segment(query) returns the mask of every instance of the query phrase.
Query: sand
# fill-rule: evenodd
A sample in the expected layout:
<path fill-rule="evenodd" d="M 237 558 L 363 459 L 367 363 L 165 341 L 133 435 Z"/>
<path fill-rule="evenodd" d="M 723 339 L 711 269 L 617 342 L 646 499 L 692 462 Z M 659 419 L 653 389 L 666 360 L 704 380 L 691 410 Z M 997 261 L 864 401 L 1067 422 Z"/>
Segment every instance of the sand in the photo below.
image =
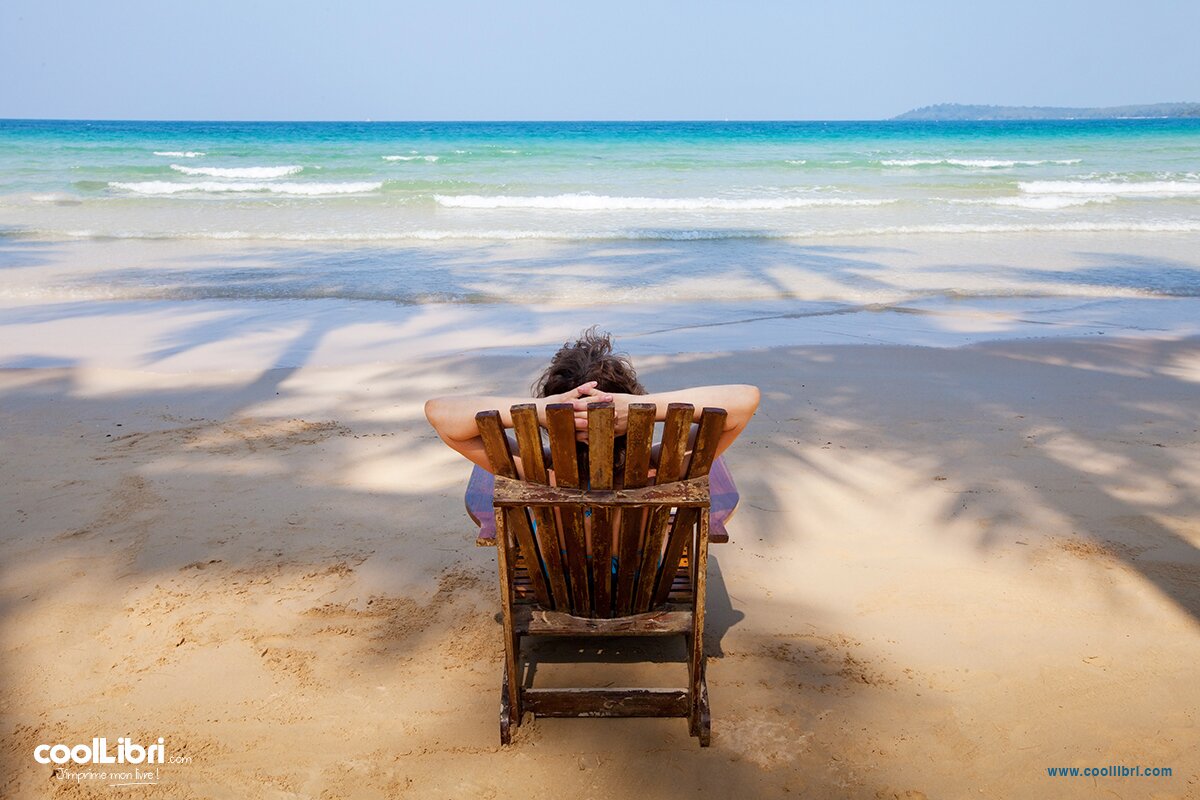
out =
<path fill-rule="evenodd" d="M 1025 798 L 1200 797 L 1200 680 L 1200 340 L 1168 336 L 1125 338 L 1109 336 L 983 342 L 957 347 L 817 345 L 652 355 L 639 360 L 646 384 L 663 389 L 719 379 L 763 386 L 761 413 L 726 457 L 743 493 L 728 543 L 712 550 L 708 641 L 714 744 L 700 750 L 681 720 L 533 720 L 502 750 L 497 729 L 501 652 L 494 550 L 477 547 L 461 500 L 469 465 L 438 442 L 420 415 L 424 398 L 447 391 L 522 391 L 547 353 L 393 353 L 374 362 L 247 369 L 194 364 L 174 370 L 83 362 L 0 371 L 0 522 L 5 550 L 0 576 L 0 793 L 2 797 L 320 798 L 607 797 Z M 32 757 L 34 746 L 128 735 L 145 744 L 164 736 L 168 758 L 148 786 L 112 787 L 113 779 L 62 780 Z M 621 645 L 611 668 L 553 663 L 538 679 L 670 680 L 662 651 Z M 1046 768 L 1115 766 L 1171 767 L 1171 778 L 1049 778 Z"/>

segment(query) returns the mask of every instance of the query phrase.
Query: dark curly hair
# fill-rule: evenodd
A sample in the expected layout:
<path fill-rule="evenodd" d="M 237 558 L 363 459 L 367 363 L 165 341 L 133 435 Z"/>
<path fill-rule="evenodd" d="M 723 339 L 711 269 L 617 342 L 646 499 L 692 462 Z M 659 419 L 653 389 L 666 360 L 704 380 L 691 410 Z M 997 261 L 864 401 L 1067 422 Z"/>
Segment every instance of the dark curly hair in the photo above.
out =
<path fill-rule="evenodd" d="M 583 331 L 575 343 L 567 342 L 556 352 L 547 368 L 531 388 L 536 397 L 547 397 L 565 392 L 590 381 L 597 381 L 599 391 L 641 395 L 648 393 L 638 379 L 635 369 L 626 354 L 614 353 L 610 333 L 599 333 L 597 325 Z"/>

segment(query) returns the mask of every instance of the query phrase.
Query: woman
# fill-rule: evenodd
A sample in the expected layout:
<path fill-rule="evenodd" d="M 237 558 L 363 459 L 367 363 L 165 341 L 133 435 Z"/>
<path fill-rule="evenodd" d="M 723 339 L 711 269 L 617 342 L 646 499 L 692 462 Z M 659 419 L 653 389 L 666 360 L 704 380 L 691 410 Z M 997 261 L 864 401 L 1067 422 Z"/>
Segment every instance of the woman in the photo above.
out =
<path fill-rule="evenodd" d="M 703 386 L 666 392 L 646 393 L 628 357 L 614 353 L 610 335 L 598 333 L 594 327 L 584 332 L 576 342 L 563 344 L 533 388 L 539 421 L 544 425 L 546 406 L 555 403 L 571 403 L 575 410 L 576 437 L 581 442 L 587 442 L 587 406 L 597 402 L 611 402 L 615 410 L 615 431 L 618 436 L 625 434 L 630 403 L 655 403 L 658 421 L 664 420 L 669 403 L 689 403 L 695 407 L 695 422 L 704 407 L 720 407 L 727 411 L 725 427 L 716 451 L 719 456 L 740 434 L 754 414 L 760 399 L 759 388 L 748 385 Z M 426 417 L 444 443 L 484 469 L 490 469 L 474 415 L 481 410 L 498 409 L 504 427 L 512 428 L 510 406 L 530 401 L 525 397 L 451 396 L 431 399 L 425 405 Z M 524 477 L 517 457 L 517 470 Z"/>

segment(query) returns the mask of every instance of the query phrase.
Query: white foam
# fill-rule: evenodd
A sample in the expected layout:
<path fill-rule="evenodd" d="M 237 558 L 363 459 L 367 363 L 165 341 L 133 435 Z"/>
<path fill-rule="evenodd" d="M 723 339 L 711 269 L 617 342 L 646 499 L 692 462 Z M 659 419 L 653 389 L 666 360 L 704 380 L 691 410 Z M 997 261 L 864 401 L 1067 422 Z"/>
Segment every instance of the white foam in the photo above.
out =
<path fill-rule="evenodd" d="M 168 195 L 186 193 L 264 192 L 294 195 L 311 196 L 349 194 L 375 191 L 382 187 L 383 182 L 303 183 L 290 182 L 276 183 L 237 183 L 209 181 L 182 183 L 162 181 L 146 181 L 142 182 L 110 182 L 109 187 L 144 195 Z"/>
<path fill-rule="evenodd" d="M 399 241 L 488 240 L 516 241 L 521 240 L 579 240 L 637 238 L 676 238 L 671 236 L 647 236 L 627 235 L 619 231 L 600 231 L 568 233 L 537 230 L 478 230 L 474 231 L 428 230 L 354 232 L 350 231 L 260 232 L 235 230 L 225 231 L 100 231 L 88 229 L 62 231 L 48 230 L 32 232 L 52 236 L 63 235 L 74 238 L 173 240 L 251 240 L 297 242 L 384 242 Z"/>
<path fill-rule="evenodd" d="M 381 157 L 386 161 L 412 161 L 421 160 L 432 163 L 439 161 L 439 156 L 433 155 L 389 155 Z"/>
<path fill-rule="evenodd" d="M 70 194 L 58 192 L 51 192 L 49 193 L 36 193 L 28 195 L 29 200 L 36 203 L 67 204 L 78 204 L 80 201 L 78 197 Z"/>
<path fill-rule="evenodd" d="M 1054 210 L 1096 203 L 1109 203 L 1117 198 L 1110 195 L 1099 195 L 1084 197 L 1077 197 L 1057 195 L 1041 195 L 1033 197 L 1008 197 L 998 198 L 992 201 L 995 205 L 1044 210 Z"/>
<path fill-rule="evenodd" d="M 1117 197 L 1110 195 L 1078 196 L 1050 195 L 1039 195 L 1031 197 L 1019 196 L 1011 196 L 981 199 L 952 199 L 947 202 L 954 204 L 977 205 L 990 205 L 1041 210 L 1054 210 L 1096 203 L 1106 203 L 1114 201 Z"/>
<path fill-rule="evenodd" d="M 1069 165 L 1081 163 L 1081 159 L 1045 160 L 972 159 L 939 158 L 941 159 L 886 159 L 878 162 L 885 166 L 894 166 L 907 167 L 929 165 L 944 165 L 979 168 L 1006 168 L 1016 166 L 1032 166 L 1048 164 L 1061 165 Z"/>
<path fill-rule="evenodd" d="M 154 151 L 153 155 L 160 156 L 186 158 L 193 158 L 202 157 L 207 154 L 203 152 L 191 151 Z"/>
<path fill-rule="evenodd" d="M 220 178 L 242 178 L 271 179 L 299 173 L 304 169 L 296 165 L 267 167 L 222 168 L 214 167 L 198 167 L 194 168 L 171 164 L 170 168 L 186 175 L 215 177 Z"/>
<path fill-rule="evenodd" d="M 807 160 L 803 159 L 789 159 L 784 162 L 792 165 L 803 165 L 807 164 Z"/>
<path fill-rule="evenodd" d="M 1010 224 L 939 224 L 904 226 L 885 226 L 870 228 L 818 231 L 789 235 L 783 238 L 807 238 L 813 236 L 867 236 L 909 234 L 994 234 L 1017 233 L 1070 233 L 1117 232 L 1182 233 L 1200 232 L 1200 220 L 1185 220 L 1150 222 L 1117 221 L 1107 222 L 1085 222 Z"/>
<path fill-rule="evenodd" d="M 43 235 L 87 239 L 208 240 L 251 240 L 297 242 L 367 242 L 477 240 L 513 241 L 534 240 L 581 241 L 629 240 L 634 241 L 705 241 L 709 240 L 803 238 L 818 234 L 812 231 L 807 232 L 774 234 L 767 232 L 720 229 L 600 229 L 566 231 L 511 229 L 472 230 L 423 229 L 390 231 L 308 231 L 304 232 L 227 230 L 223 231 L 102 231 L 91 229 L 42 230 L 30 232 Z"/>
<path fill-rule="evenodd" d="M 435 202 L 445 207 L 479 209 L 524 209 L 602 211 L 647 210 L 692 211 L 699 210 L 777 210 L 818 206 L 878 206 L 898 201 L 891 199 L 860 199 L 811 197 L 717 198 L 678 198 L 620 197 L 580 194 L 564 194 L 549 196 L 528 196 L 434 195 Z"/>
<path fill-rule="evenodd" d="M 246 240 L 300 242 L 378 242 L 478 240 L 507 241 L 534 240 L 570 241 L 710 241 L 733 240 L 798 240 L 928 234 L 947 235 L 1051 233 L 1200 233 L 1200 219 L 1151 222 L 1116 221 L 1094 222 L 963 224 L 940 224 L 829 229 L 801 229 L 770 231 L 713 228 L 681 229 L 658 228 L 636 229 L 627 228 L 568 230 L 508 229 L 473 230 L 429 229 L 382 231 L 241 231 L 104 231 L 84 229 L 68 230 L 30 230 L 30 234 L 79 238 L 174 240 Z"/>
<path fill-rule="evenodd" d="M 1102 181 L 1033 181 L 1017 183 L 1020 190 L 1032 194 L 1089 195 L 1183 197 L 1200 196 L 1200 182 L 1164 181 L 1130 182 Z"/>

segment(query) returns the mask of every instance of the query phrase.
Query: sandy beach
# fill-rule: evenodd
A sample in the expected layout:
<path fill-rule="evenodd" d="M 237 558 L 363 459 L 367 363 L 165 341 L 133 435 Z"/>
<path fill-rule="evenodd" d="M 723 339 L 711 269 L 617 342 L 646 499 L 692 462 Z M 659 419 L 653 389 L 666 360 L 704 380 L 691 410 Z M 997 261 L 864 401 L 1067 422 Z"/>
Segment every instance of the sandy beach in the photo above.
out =
<path fill-rule="evenodd" d="M 112 322 L 64 344 L 28 318 L 5 339 L 5 364 L 20 364 L 20 353 L 93 352 L 94 358 L 31 359 L 29 368 L 0 370 L 0 521 L 6 550 L 0 574 L 0 793 L 4 797 L 421 798 L 512 797 L 547 791 L 574 797 L 1171 798 L 1200 797 L 1196 710 L 1200 701 L 1200 339 L 1168 334 L 1127 336 L 1109 328 L 1051 339 L 999 339 L 949 346 L 795 344 L 770 348 L 692 337 L 689 350 L 668 339 L 631 347 L 645 383 L 656 390 L 712 381 L 756 383 L 765 391 L 759 415 L 726 457 L 743 494 L 728 544 L 713 548 L 708 609 L 713 746 L 702 751 L 679 720 L 532 720 L 504 750 L 496 737 L 501 647 L 494 550 L 477 547 L 461 500 L 469 465 L 438 442 L 420 414 L 427 396 L 457 391 L 521 393 L 541 367 L 558 327 L 497 353 L 453 342 L 454 317 L 423 329 L 415 316 L 390 347 L 340 365 L 301 358 L 254 367 L 257 352 L 312 352 L 315 344 L 256 339 L 224 318 L 221 341 L 189 354 L 176 338 Z M 64 780 L 31 757 L 36 744 L 89 742 L 95 736 L 165 739 L 168 759 L 149 786 L 110 786 L 111 780 Z M 537 679 L 663 680 L 662 650 L 630 644 L 604 669 L 549 656 Z M 1170 778 L 1048 777 L 1048 767 L 1171 767 Z M 132 352 L 182 360 L 137 367 Z"/>

